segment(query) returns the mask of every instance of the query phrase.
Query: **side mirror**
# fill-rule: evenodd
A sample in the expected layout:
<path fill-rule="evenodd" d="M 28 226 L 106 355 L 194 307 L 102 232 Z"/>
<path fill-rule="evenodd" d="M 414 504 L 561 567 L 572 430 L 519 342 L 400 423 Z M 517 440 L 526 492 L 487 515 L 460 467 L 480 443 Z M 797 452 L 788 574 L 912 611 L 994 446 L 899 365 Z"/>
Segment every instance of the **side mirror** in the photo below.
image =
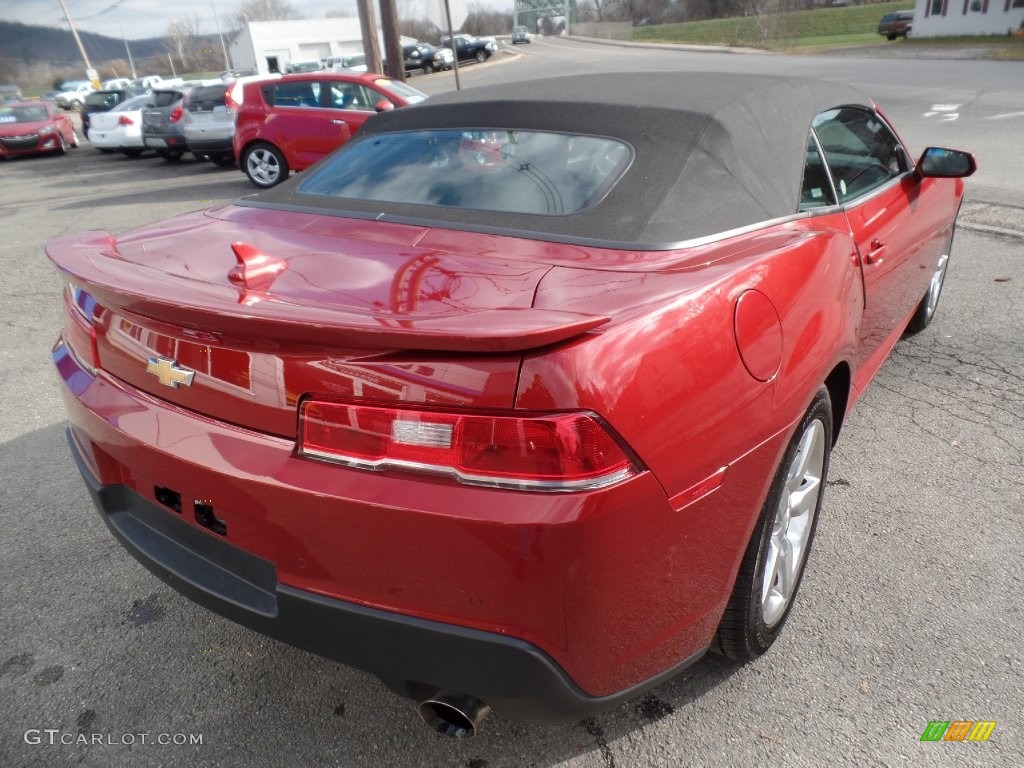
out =
<path fill-rule="evenodd" d="M 382 99 L 373 106 L 376 112 L 392 111 L 395 107 L 393 103 L 386 99 Z"/>
<path fill-rule="evenodd" d="M 917 173 L 923 177 L 935 177 L 956 178 L 967 177 L 971 175 L 978 169 L 974 156 L 969 152 L 939 147 L 928 147 L 923 152 L 917 166 Z"/>

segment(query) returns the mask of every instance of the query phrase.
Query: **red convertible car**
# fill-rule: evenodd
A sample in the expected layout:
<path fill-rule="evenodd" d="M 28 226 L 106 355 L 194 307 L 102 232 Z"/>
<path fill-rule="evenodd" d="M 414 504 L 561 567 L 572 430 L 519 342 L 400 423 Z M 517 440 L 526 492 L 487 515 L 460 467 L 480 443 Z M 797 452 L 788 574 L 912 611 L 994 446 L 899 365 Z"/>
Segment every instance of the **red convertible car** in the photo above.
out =
<path fill-rule="evenodd" d="M 444 734 L 469 736 L 489 709 L 523 720 L 576 719 L 639 694 L 712 650 L 741 661 L 757 657 L 776 640 L 793 604 L 821 509 L 831 449 L 850 409 L 903 333 L 925 328 L 936 312 L 971 154 L 932 146 L 916 160 L 869 97 L 834 82 L 673 72 L 557 78 L 451 94 L 375 117 L 344 147 L 298 178 L 232 204 L 115 236 L 99 231 L 54 239 L 46 250 L 66 281 L 64 327 L 53 353 L 69 415 L 71 450 L 106 524 L 129 552 L 169 584 L 208 608 L 273 637 L 376 674 L 393 690 L 420 701 L 422 717 Z"/>

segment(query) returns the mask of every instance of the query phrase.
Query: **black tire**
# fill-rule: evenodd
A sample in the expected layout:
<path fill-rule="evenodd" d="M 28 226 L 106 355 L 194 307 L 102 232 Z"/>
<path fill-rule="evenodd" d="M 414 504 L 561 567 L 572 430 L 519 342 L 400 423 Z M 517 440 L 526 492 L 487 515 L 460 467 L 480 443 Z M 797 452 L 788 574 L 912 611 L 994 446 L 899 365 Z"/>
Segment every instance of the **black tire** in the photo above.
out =
<path fill-rule="evenodd" d="M 184 150 L 168 149 L 160 149 L 156 151 L 157 155 L 168 162 L 176 162 L 180 161 L 184 154 Z"/>
<path fill-rule="evenodd" d="M 244 152 L 240 161 L 240 165 L 243 171 L 253 184 L 261 188 L 270 188 L 282 182 L 288 177 L 289 167 L 286 158 L 277 148 L 267 142 L 259 142 L 247 148 Z"/>
<path fill-rule="evenodd" d="M 897 34 L 893 33 L 889 33 L 888 35 L 887 33 L 887 40 L 892 41 L 896 40 L 897 38 Z"/>
<path fill-rule="evenodd" d="M 127 148 L 122 148 L 122 153 L 131 158 L 136 158 L 142 155 L 145 150 L 140 147 L 131 147 Z"/>
<path fill-rule="evenodd" d="M 235 161 L 233 153 L 229 152 L 225 152 L 221 153 L 214 153 L 209 156 L 209 160 L 219 167 L 230 167 L 234 165 Z"/>
<path fill-rule="evenodd" d="M 929 326 L 935 316 L 948 269 L 952 240 L 952 236 L 945 250 L 940 256 L 928 288 L 907 325 L 905 331 L 905 335 L 912 335 L 920 332 Z"/>
<path fill-rule="evenodd" d="M 433 65 L 430 63 L 425 63 L 423 66 L 423 73 L 426 75 L 432 74 L 435 70 Z"/>
<path fill-rule="evenodd" d="M 746 661 L 762 655 L 779 636 L 795 600 L 813 540 L 824 495 L 832 442 L 833 416 L 828 390 L 822 386 L 815 396 L 784 454 L 743 558 L 733 591 L 721 620 L 712 650 L 731 659 Z M 780 564 L 785 570 L 787 558 L 792 558 L 788 580 L 779 569 Z M 765 573 L 770 560 L 773 566 L 771 575 L 766 580 Z M 800 506 L 799 514 L 794 514 L 794 502 Z"/>
<path fill-rule="evenodd" d="M 481 49 L 476 52 L 475 56 L 475 60 L 479 63 L 483 63 L 487 60 L 488 56 L 487 51 Z"/>

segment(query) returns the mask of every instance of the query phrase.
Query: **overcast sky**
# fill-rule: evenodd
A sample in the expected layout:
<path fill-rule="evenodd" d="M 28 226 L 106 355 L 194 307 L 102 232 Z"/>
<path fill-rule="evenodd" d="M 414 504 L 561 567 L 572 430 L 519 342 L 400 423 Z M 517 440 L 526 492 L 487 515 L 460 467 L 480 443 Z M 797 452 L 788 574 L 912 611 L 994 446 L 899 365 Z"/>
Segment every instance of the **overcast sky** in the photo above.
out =
<path fill-rule="evenodd" d="M 65 4 L 72 19 L 79 31 L 87 31 L 118 38 L 134 39 L 161 36 L 165 34 L 169 22 L 177 18 L 200 17 L 200 33 L 213 34 L 217 32 L 214 14 L 215 8 L 223 32 L 230 28 L 229 20 L 240 3 L 236 0 L 65 0 Z M 57 0 L 0 0 L 0 20 L 68 29 Z M 348 9 L 355 14 L 355 0 L 290 0 L 293 7 L 305 18 L 323 18 L 328 11 Z M 512 7 L 513 0 L 490 0 L 487 4 L 494 7 Z M 415 5 L 416 0 L 399 0 L 399 9 Z"/>

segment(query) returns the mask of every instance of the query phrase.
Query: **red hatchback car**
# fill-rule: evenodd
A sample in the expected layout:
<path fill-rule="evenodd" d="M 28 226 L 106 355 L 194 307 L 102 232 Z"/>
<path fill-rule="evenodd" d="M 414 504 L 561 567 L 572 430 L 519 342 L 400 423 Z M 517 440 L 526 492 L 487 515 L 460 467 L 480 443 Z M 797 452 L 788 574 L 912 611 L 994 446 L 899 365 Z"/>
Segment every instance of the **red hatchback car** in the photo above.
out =
<path fill-rule="evenodd" d="M 234 153 L 242 170 L 257 187 L 268 188 L 284 181 L 292 170 L 303 170 L 340 146 L 359 130 L 369 117 L 379 112 L 418 103 L 427 99 L 427 95 L 409 85 L 378 74 L 314 72 L 286 76 L 269 81 L 255 81 L 244 85 L 243 102 L 237 113 L 234 137 Z"/>
<path fill-rule="evenodd" d="M 53 353 L 69 415 L 71 450 L 107 525 L 128 551 L 177 590 L 248 627 L 378 675 L 391 689 L 421 701 L 420 715 L 442 733 L 469 736 L 490 708 L 522 720 L 576 719 L 637 695 L 712 650 L 741 661 L 763 654 L 778 636 L 792 607 L 821 510 L 831 448 L 852 406 L 902 335 L 929 325 L 939 301 L 965 181 L 976 167 L 969 153 L 931 146 L 915 161 L 869 97 L 840 83 L 672 72 L 555 78 L 465 91 L 378 116 L 342 149 L 300 177 L 234 204 L 117 236 L 94 232 L 52 240 L 46 250 L 66 281 L 64 327 Z"/>
<path fill-rule="evenodd" d="M 15 102 L 0 104 L 0 159 L 12 156 L 48 153 L 66 153 L 68 149 L 78 146 L 78 139 L 70 118 L 50 102 Z"/>

